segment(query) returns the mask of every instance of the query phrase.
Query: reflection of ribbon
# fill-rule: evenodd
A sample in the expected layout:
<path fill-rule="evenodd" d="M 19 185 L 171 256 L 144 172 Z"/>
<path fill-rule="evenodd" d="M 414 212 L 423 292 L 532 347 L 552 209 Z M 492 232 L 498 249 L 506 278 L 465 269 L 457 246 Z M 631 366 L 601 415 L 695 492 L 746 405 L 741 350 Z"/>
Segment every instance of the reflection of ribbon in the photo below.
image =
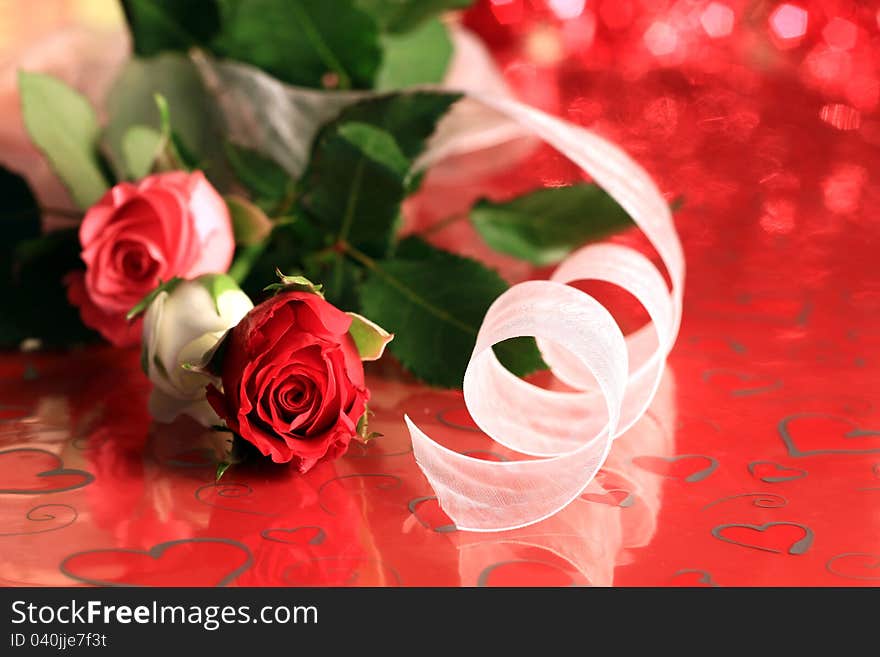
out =
<path fill-rule="evenodd" d="M 615 444 L 602 468 L 602 473 L 592 481 L 581 496 L 554 516 L 536 524 L 506 532 L 451 534 L 459 549 L 459 566 L 462 585 L 468 586 L 480 583 L 481 573 L 486 586 L 516 581 L 517 569 L 510 567 L 508 580 L 503 577 L 507 564 L 497 571 L 489 571 L 492 566 L 523 560 L 542 562 L 545 568 L 537 567 L 536 582 L 541 582 L 542 575 L 550 577 L 549 566 L 558 572 L 556 577 L 567 575 L 575 585 L 609 586 L 615 583 L 615 575 L 618 567 L 632 562 L 631 550 L 647 545 L 653 539 L 661 503 L 661 480 L 641 470 L 632 463 L 632 454 L 671 455 L 674 450 L 674 428 L 676 420 L 675 385 L 672 371 L 667 369 L 649 412 Z M 625 504 L 617 503 L 605 495 L 611 487 L 628 493 Z M 519 565 L 522 575 L 535 569 L 528 565 Z"/>
<path fill-rule="evenodd" d="M 529 281 L 515 285 L 495 301 L 484 318 L 464 380 L 464 402 L 477 425 L 494 440 L 519 453 L 542 458 L 507 462 L 488 461 L 453 452 L 432 440 L 406 417 L 417 461 L 436 492 L 442 507 L 461 530 L 494 531 L 525 526 L 557 513 L 583 492 L 606 458 L 612 442 L 644 414 L 655 393 L 680 323 L 684 265 L 682 251 L 667 204 L 646 172 L 617 147 L 593 133 L 518 102 L 501 93 L 486 93 L 483 87 L 465 82 L 462 89 L 468 98 L 460 106 L 479 106 L 502 117 L 498 124 L 516 125 L 516 131 L 498 131 L 498 135 L 527 134 L 546 142 L 583 169 L 625 209 L 658 251 L 672 283 L 671 293 L 658 269 L 644 256 L 629 247 L 612 244 L 587 245 L 563 261 L 549 281 Z M 246 65 L 216 63 L 201 57 L 197 62 L 209 87 L 217 91 L 229 129 L 241 143 L 270 152 L 295 175 L 320 124 L 366 94 L 329 93 L 291 88 Z M 492 345 L 517 336 L 535 336 L 555 376 L 581 392 L 556 392 L 538 388 L 513 376 L 495 359 Z M 609 281 L 632 293 L 646 309 L 653 323 L 625 338 L 609 312 L 589 295 L 565 284 L 582 278 Z M 418 165 L 426 168 L 447 156 L 490 144 L 462 136 L 473 135 L 472 126 L 460 121 L 453 127 L 444 121 Z"/>

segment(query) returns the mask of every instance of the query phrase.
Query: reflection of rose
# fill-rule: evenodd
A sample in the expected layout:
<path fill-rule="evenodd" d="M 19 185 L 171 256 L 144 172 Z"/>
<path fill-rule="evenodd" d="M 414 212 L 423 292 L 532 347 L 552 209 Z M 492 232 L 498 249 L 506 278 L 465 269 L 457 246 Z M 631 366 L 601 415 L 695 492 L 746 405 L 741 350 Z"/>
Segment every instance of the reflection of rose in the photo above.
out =
<path fill-rule="evenodd" d="M 214 510 L 208 531 L 224 532 L 230 529 L 230 515 L 235 519 L 235 537 L 248 545 L 254 555 L 254 562 L 250 569 L 237 578 L 236 586 L 292 586 L 363 585 L 365 579 L 362 572 L 371 562 L 369 527 L 362 514 L 358 498 L 352 495 L 337 500 L 331 516 L 319 504 L 319 484 L 337 476 L 336 464 L 324 462 L 318 465 L 307 478 L 286 467 L 275 473 L 281 478 L 266 486 L 264 477 L 257 477 L 246 497 L 254 497 L 260 514 L 238 513 Z M 219 481 L 217 487 L 249 485 L 251 478 L 245 465 L 232 473 L 239 478 L 238 482 Z M 286 491 L 282 497 L 274 493 L 280 489 Z"/>
<path fill-rule="evenodd" d="M 117 346 L 136 344 L 140 336 L 140 323 L 128 324 L 125 314 L 161 281 L 176 277 L 193 278 L 206 273 L 224 273 L 231 263 L 234 245 L 230 216 L 223 200 L 202 173 L 169 172 L 146 177 L 137 184 L 120 183 L 107 192 L 85 215 L 79 233 L 86 273 L 73 272 L 68 278 L 70 302 L 79 307 L 83 321 Z"/>
<path fill-rule="evenodd" d="M 344 453 L 356 431 L 357 423 L 364 413 L 369 394 L 365 386 L 363 367 L 356 347 L 348 332 L 352 319 L 317 295 L 305 292 L 283 292 L 258 305 L 232 330 L 226 344 L 222 369 L 223 393 L 209 385 L 208 400 L 230 428 L 277 463 L 293 462 L 304 473 L 323 458 L 332 459 Z"/>
<path fill-rule="evenodd" d="M 95 475 L 95 481 L 86 490 L 89 506 L 96 526 L 112 533 L 116 545 L 128 548 L 147 548 L 157 543 L 192 535 L 194 528 L 175 513 L 169 511 L 162 502 L 163 489 L 169 482 L 163 480 L 162 473 L 145 466 L 143 450 L 144 431 L 129 431 L 127 436 L 123 428 L 101 427 L 90 439 L 91 447 L 87 453 L 91 469 Z"/>

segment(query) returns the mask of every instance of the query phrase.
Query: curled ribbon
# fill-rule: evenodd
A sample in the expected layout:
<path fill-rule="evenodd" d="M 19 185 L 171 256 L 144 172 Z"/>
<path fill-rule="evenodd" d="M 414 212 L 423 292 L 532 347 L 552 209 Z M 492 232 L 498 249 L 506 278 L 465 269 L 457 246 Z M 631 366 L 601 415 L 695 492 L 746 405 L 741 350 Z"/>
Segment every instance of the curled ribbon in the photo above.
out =
<path fill-rule="evenodd" d="M 460 530 L 481 532 L 506 530 L 530 525 L 559 512 L 582 493 L 604 462 L 614 441 L 644 415 L 657 390 L 668 354 L 674 343 L 681 319 L 684 259 L 669 207 L 648 174 L 618 147 L 594 133 L 518 102 L 507 94 L 485 51 L 464 30 L 453 31 L 459 69 L 468 73 L 465 79 L 446 84 L 467 96 L 444 121 L 418 165 L 424 169 L 450 155 L 525 135 L 543 140 L 580 167 L 627 211 L 658 252 L 671 281 L 671 289 L 650 259 L 631 248 L 611 243 L 587 245 L 562 262 L 548 281 L 527 281 L 511 287 L 492 304 L 483 320 L 463 382 L 464 401 L 475 423 L 496 442 L 535 459 L 514 461 L 486 461 L 452 451 L 430 438 L 406 416 L 416 460 L 436 493 L 441 506 Z M 268 152 L 294 175 L 300 173 L 317 126 L 368 93 L 330 93 L 292 88 L 246 65 L 197 61 L 208 86 L 217 92 L 229 129 L 239 142 Z M 505 339 L 533 335 L 553 373 L 577 392 L 548 391 L 517 378 L 498 362 L 491 347 Z M 629 291 L 646 308 L 651 322 L 625 338 L 611 314 L 591 296 L 566 284 L 583 279 L 605 280 Z M 491 129 L 472 117 L 462 122 L 462 113 L 476 106 L 496 116 Z"/>
<path fill-rule="evenodd" d="M 671 292 L 659 271 L 645 256 L 628 247 L 609 243 L 585 246 L 563 261 L 548 281 L 530 281 L 514 285 L 494 302 L 484 318 L 464 378 L 464 402 L 475 423 L 493 440 L 519 453 L 542 458 L 500 462 L 483 460 L 457 453 L 432 440 L 406 416 L 417 462 L 436 493 L 441 506 L 461 531 L 499 531 L 530 525 L 557 513 L 581 494 L 604 463 L 614 439 L 624 433 L 645 413 L 658 388 L 666 359 L 677 334 L 681 316 L 684 269 L 683 255 L 668 205 L 647 173 L 618 147 L 594 133 L 507 98 L 491 98 L 470 91 L 468 97 L 514 121 L 529 134 L 544 140 L 584 170 L 626 210 L 660 255 L 672 282 Z M 503 340 L 534 335 L 553 374 L 579 392 L 548 391 L 517 378 L 499 363 L 491 347 Z M 634 295 L 648 312 L 651 322 L 626 338 L 609 312 L 591 296 L 566 284 L 588 278 L 614 283 Z"/>

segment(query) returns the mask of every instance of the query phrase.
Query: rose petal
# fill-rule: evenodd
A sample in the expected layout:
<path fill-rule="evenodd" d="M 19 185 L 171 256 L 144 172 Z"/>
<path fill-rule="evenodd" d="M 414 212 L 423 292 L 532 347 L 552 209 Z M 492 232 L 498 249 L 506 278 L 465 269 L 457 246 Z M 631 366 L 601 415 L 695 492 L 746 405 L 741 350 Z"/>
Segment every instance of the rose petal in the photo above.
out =
<path fill-rule="evenodd" d="M 183 191 L 172 187 L 154 185 L 141 192 L 141 199 L 153 208 L 158 226 L 162 232 L 166 246 L 166 256 L 170 269 L 176 275 L 189 278 L 189 269 L 202 245 L 193 238 L 192 221 L 188 211 L 187 200 Z"/>
<path fill-rule="evenodd" d="M 195 277 L 205 273 L 226 272 L 231 265 L 235 244 L 230 215 L 226 204 L 201 171 L 195 171 L 188 178 L 189 204 L 189 211 L 192 218 L 194 231 L 201 246 L 194 261 L 188 266 L 187 277 Z"/>
<path fill-rule="evenodd" d="M 102 336 L 117 347 L 125 347 L 138 344 L 141 334 L 142 318 L 129 322 L 124 315 L 105 312 L 93 303 L 86 289 L 84 272 L 79 271 L 69 273 L 65 278 L 68 302 L 79 308 L 81 318 L 84 324 L 100 332 Z"/>
<path fill-rule="evenodd" d="M 316 335 L 326 333 L 333 336 L 342 336 L 347 334 L 352 322 L 352 318 L 317 295 L 305 293 L 297 293 L 300 302 L 295 309 L 297 324 L 300 329 Z"/>
<path fill-rule="evenodd" d="M 80 226 L 79 235 L 81 245 L 87 246 L 102 233 L 108 223 L 112 220 L 117 208 L 137 194 L 137 188 L 129 183 L 124 182 L 115 186 L 106 192 L 97 203 L 87 211 Z"/>

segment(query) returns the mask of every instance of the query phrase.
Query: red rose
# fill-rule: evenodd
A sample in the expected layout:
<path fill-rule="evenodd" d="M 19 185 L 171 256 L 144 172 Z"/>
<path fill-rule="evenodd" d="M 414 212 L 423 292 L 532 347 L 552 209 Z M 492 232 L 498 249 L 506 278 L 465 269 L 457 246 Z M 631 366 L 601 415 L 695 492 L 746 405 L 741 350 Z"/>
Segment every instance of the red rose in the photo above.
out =
<path fill-rule="evenodd" d="M 117 346 L 136 344 L 140 338 L 140 321 L 130 324 L 125 317 L 128 311 L 161 282 L 174 277 L 193 278 L 206 273 L 225 273 L 231 262 L 235 246 L 229 212 L 223 200 L 200 171 L 189 173 L 177 171 L 148 176 L 136 184 L 120 183 L 113 187 L 85 214 L 79 233 L 86 273 L 74 272 L 67 277 L 69 301 L 79 307 L 82 321 Z"/>
<path fill-rule="evenodd" d="M 207 397 L 212 407 L 231 429 L 278 463 L 293 462 L 302 473 L 307 471 L 323 458 L 333 459 L 344 453 L 357 430 L 357 423 L 365 411 L 369 393 L 365 386 L 363 366 L 355 344 L 348 332 L 352 319 L 319 296 L 306 292 L 293 291 L 279 293 L 251 310 L 231 332 L 225 344 L 221 374 L 224 393 L 209 385 Z"/>

